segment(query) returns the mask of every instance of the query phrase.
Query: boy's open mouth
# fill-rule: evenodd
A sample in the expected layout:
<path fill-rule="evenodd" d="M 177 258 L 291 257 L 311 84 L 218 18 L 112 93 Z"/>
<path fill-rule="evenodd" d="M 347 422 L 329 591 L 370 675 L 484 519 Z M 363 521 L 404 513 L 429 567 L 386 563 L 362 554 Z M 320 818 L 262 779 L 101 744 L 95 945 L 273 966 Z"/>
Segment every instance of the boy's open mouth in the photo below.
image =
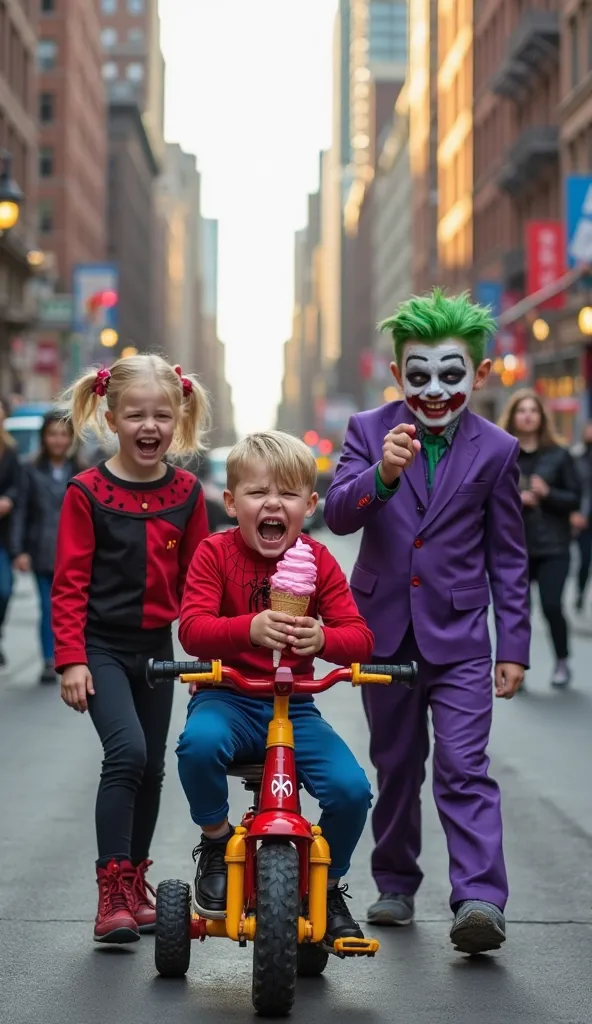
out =
<path fill-rule="evenodd" d="M 286 531 L 286 527 L 283 522 L 275 518 L 266 518 L 258 524 L 257 530 L 261 538 L 268 542 L 275 542 L 281 540 Z"/>
<path fill-rule="evenodd" d="M 154 455 L 158 451 L 159 445 L 158 439 L 144 439 L 146 438 L 137 440 L 136 444 L 142 454 L 149 455 Z"/>

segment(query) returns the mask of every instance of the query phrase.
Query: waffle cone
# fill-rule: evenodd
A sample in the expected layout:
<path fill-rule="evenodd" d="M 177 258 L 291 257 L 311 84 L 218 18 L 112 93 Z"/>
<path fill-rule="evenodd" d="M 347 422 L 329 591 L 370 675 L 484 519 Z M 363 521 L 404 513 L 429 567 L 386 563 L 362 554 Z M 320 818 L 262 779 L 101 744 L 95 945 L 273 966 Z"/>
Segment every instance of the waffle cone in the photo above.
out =
<path fill-rule="evenodd" d="M 289 592 L 271 589 L 270 601 L 272 610 L 295 616 L 305 616 L 309 604 L 310 597 L 306 595 L 295 595 Z"/>

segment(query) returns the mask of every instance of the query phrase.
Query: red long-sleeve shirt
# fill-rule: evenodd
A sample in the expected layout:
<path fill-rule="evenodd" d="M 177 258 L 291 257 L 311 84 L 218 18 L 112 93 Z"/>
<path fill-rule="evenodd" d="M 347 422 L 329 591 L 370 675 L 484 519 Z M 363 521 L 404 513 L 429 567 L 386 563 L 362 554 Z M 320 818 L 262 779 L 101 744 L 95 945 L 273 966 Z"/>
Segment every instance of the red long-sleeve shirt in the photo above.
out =
<path fill-rule="evenodd" d="M 146 651 L 157 645 L 177 617 L 189 564 L 197 546 L 209 533 L 204 498 L 200 484 L 190 472 L 169 467 L 162 480 L 143 485 L 119 480 L 102 464 L 73 477 L 67 490 L 60 517 L 52 595 L 52 624 L 55 642 L 55 661 L 58 672 L 70 664 L 83 664 L 87 661 L 86 644 L 89 639 L 119 650 Z"/>
<path fill-rule="evenodd" d="M 201 543 L 191 562 L 183 596 L 179 632 L 180 640 L 187 654 L 204 659 L 219 659 L 251 678 L 273 678 L 272 649 L 253 646 L 250 639 L 250 622 L 261 611 L 269 607 L 269 581 L 276 569 L 277 560 L 267 560 L 247 546 L 238 528 L 211 536 Z M 333 556 L 325 546 L 310 537 L 301 537 L 314 553 L 317 569 L 316 589 L 306 615 L 322 619 L 325 641 L 322 658 L 341 665 L 370 661 L 373 647 L 373 635 L 359 613 L 345 576 Z M 287 647 L 282 654 L 282 664 L 292 669 L 295 674 L 313 676 L 314 658 L 294 655 Z"/>

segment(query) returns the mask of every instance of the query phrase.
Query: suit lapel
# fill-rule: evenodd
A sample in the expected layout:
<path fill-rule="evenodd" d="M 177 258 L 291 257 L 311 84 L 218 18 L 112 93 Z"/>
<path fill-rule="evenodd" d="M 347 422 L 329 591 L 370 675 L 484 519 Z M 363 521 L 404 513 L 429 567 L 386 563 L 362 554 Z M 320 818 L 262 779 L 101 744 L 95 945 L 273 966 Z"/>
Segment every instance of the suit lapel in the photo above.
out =
<path fill-rule="evenodd" d="M 444 458 L 442 466 L 442 472 L 434 489 L 423 521 L 422 528 L 427 529 L 449 502 L 462 484 L 478 452 L 478 448 L 473 439 L 479 435 L 478 420 L 468 409 L 462 416 L 450 449 Z M 417 457 L 415 464 L 419 461 Z"/>
<path fill-rule="evenodd" d="M 423 453 L 419 452 L 410 469 L 404 472 L 401 478 L 401 487 L 405 486 L 407 480 L 418 501 L 424 509 L 428 504 L 428 496 L 425 461 Z M 387 416 L 383 417 L 383 422 L 388 431 L 402 423 L 412 422 L 412 415 L 404 403 L 400 402 L 395 414 L 392 419 Z"/>

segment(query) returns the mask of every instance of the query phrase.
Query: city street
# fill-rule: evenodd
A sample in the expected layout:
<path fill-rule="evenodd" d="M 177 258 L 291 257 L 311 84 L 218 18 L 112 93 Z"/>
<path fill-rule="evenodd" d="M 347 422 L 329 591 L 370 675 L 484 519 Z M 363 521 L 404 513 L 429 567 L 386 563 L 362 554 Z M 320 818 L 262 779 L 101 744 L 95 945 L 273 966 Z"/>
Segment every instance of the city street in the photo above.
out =
<path fill-rule="evenodd" d="M 497 703 L 492 747 L 492 772 L 502 785 L 511 898 L 507 909 L 508 941 L 499 953 L 473 961 L 455 953 L 447 937 L 451 923 L 444 842 L 428 788 L 425 793 L 425 845 L 422 864 L 426 877 L 419 897 L 417 924 L 405 930 L 375 932 L 383 947 L 374 960 L 343 962 L 331 959 L 324 978 L 299 982 L 294 1022 L 390 1024 L 397 1020 L 411 1024 L 552 1024 L 589 1024 L 591 1018 L 592 906 L 592 801 L 590 797 L 590 738 L 592 734 L 592 640 L 581 628 L 573 641 L 575 680 L 568 693 L 556 693 L 547 685 L 552 665 L 543 628 L 537 613 L 528 690 L 513 701 Z M 130 947 L 96 947 L 91 938 L 96 905 L 93 810 L 101 751 L 90 721 L 67 710 L 53 688 L 39 688 L 35 609 L 30 580 L 20 578 L 5 636 L 9 667 L 0 673 L 0 1018 L 7 1024 L 162 1024 L 232 1024 L 251 1018 L 251 953 L 221 939 L 194 945 L 191 969 L 185 981 L 164 981 L 155 974 L 151 936 Z M 183 722 L 185 696 L 179 686 L 171 733 L 163 804 L 154 849 L 153 883 L 164 877 L 192 877 L 191 851 L 197 840 L 176 774 L 174 743 Z M 321 699 L 319 704 L 368 769 L 367 736 L 358 693 L 344 686 Z M 370 827 L 358 848 L 349 883 L 355 914 L 362 918 L 375 893 L 369 871 Z M 322 536 L 349 572 L 357 549 L 357 539 Z M 234 822 L 245 803 L 240 784 L 232 781 Z"/>

